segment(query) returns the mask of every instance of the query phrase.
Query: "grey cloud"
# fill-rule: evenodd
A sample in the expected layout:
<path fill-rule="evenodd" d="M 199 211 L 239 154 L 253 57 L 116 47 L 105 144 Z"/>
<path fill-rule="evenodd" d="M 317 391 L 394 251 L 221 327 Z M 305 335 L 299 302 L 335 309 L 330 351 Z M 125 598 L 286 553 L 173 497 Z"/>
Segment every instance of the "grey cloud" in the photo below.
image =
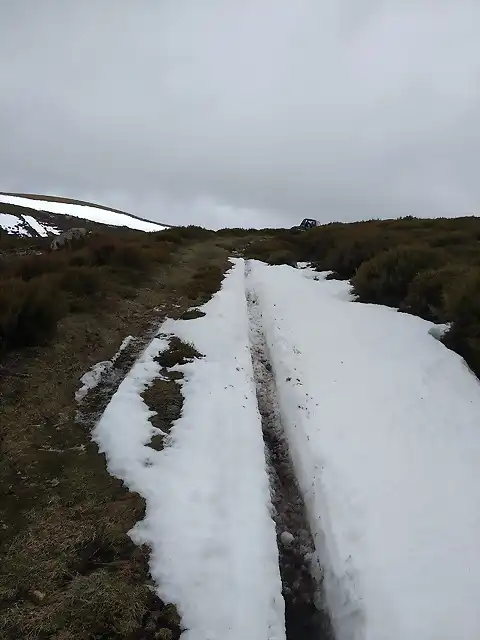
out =
<path fill-rule="evenodd" d="M 477 35 L 480 7 L 474 0 L 252 0 L 112 0 L 75 2 L 62 0 L 0 0 L 0 161 L 1 189 L 48 192 L 96 200 L 165 222 L 202 223 L 210 226 L 291 225 L 306 214 L 325 221 L 406 215 L 462 215 L 476 210 L 480 192 L 477 170 L 479 150 L 480 46 Z"/>

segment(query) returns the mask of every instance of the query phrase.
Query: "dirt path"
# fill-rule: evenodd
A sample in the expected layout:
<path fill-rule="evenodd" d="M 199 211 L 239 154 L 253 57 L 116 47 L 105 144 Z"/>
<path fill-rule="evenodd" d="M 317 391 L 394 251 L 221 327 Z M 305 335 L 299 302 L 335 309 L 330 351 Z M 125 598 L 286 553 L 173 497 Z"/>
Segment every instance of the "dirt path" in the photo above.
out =
<path fill-rule="evenodd" d="M 282 424 L 277 398 L 276 384 L 270 361 L 269 352 L 262 326 L 262 315 L 255 292 L 248 285 L 249 265 L 247 261 L 245 271 L 247 286 L 246 295 L 250 326 L 250 344 L 257 394 L 258 405 L 261 417 L 275 518 L 280 569 L 285 607 L 286 640 L 329 640 L 333 637 L 329 616 L 322 608 L 322 586 L 315 579 L 312 565 L 315 555 L 315 547 L 308 523 L 304 501 L 298 486 Z"/>

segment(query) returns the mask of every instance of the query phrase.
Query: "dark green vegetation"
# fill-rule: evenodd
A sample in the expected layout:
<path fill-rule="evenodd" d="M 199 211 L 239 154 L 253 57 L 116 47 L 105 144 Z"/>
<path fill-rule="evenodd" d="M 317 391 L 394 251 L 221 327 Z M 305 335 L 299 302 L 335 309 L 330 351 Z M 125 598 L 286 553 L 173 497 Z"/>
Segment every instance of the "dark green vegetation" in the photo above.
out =
<path fill-rule="evenodd" d="M 320 271 L 333 271 L 332 277 L 351 280 L 358 301 L 388 305 L 435 322 L 449 322 L 452 326 L 443 339 L 446 345 L 463 356 L 473 371 L 480 377 L 480 219 L 475 217 L 427 220 L 408 217 L 400 220 L 376 221 L 348 224 L 333 223 L 305 232 L 271 231 L 260 239 L 251 241 L 244 251 L 250 257 L 255 257 L 273 264 L 301 261 L 311 262 Z"/>
<path fill-rule="evenodd" d="M 158 234 L 128 233 L 96 234 L 72 251 L 59 251 L 48 253 L 43 245 L 36 241 L 33 248 L 22 255 L 7 253 L 0 257 L 0 356 L 12 349 L 41 344 L 54 336 L 59 321 L 71 313 L 96 312 L 112 303 L 112 299 L 135 297 L 137 285 L 148 283 L 159 269 L 172 263 L 181 249 L 194 241 L 197 234 L 208 238 L 208 232 L 188 227 L 177 231 L 171 230 Z M 217 288 L 223 272 L 223 267 L 214 263 L 201 264 L 186 287 L 185 293 L 192 302 L 200 303 L 208 299 Z M 21 247 L 28 247 L 23 238 L 17 243 Z M 12 243 L 11 237 L 5 242 Z"/>
<path fill-rule="evenodd" d="M 173 424 L 181 415 L 183 403 L 183 398 L 178 381 L 184 378 L 180 371 L 170 370 L 176 365 L 181 365 L 199 358 L 203 357 L 192 345 L 183 342 L 174 336 L 170 341 L 168 350 L 159 354 L 156 360 L 161 367 L 160 371 L 161 377 L 154 380 L 148 388 L 143 392 L 142 396 L 149 409 L 155 412 L 150 419 L 153 426 L 161 430 L 165 435 L 159 434 L 155 435 L 149 444 L 152 448 L 159 450 L 163 449 L 165 444 L 165 436 L 169 435 Z"/>
<path fill-rule="evenodd" d="M 49 253 L 47 239 L 0 237 L 0 550 L 0 638 L 45 640 L 133 639 L 178 638 L 181 626 L 176 610 L 153 595 L 148 570 L 148 549 L 135 547 L 126 533 L 143 517 L 144 500 L 110 475 L 90 436 L 92 426 L 134 360 L 165 316 L 193 321 L 203 313 L 196 308 L 218 290 L 230 255 L 251 257 L 275 264 L 313 263 L 319 270 L 331 270 L 337 278 L 350 279 L 358 300 L 391 305 L 433 321 L 453 323 L 444 343 L 464 356 L 474 371 L 480 376 L 480 220 L 474 217 L 452 220 L 401 220 L 328 225 L 307 231 L 229 229 L 214 233 L 197 227 L 176 228 L 153 234 L 92 226 L 93 235 L 75 249 Z M 155 413 L 151 422 L 166 434 L 182 411 L 181 374 L 170 367 L 200 356 L 191 346 L 172 339 L 169 350 L 160 357 L 163 376 L 143 392 L 144 401 Z M 127 335 L 136 337 L 130 348 L 116 362 L 112 384 L 89 393 L 83 402 L 80 421 L 74 397 L 81 376 L 96 362 L 112 358 Z M 161 450 L 165 438 L 156 435 L 149 446 Z"/>

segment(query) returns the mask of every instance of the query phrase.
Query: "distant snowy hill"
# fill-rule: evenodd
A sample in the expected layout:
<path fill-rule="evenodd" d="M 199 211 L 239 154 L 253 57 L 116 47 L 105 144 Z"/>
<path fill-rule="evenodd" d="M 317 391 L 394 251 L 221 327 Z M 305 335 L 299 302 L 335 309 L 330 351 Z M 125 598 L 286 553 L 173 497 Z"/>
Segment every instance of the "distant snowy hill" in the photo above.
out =
<path fill-rule="evenodd" d="M 116 227 L 127 227 L 131 229 L 149 232 L 164 230 L 169 225 L 161 225 L 118 210 L 108 208 L 90 203 L 46 196 L 20 196 L 12 194 L 0 194 L 0 230 L 12 235 L 27 237 L 45 237 L 58 234 L 64 230 L 73 226 L 85 226 L 92 227 L 91 223 Z"/>

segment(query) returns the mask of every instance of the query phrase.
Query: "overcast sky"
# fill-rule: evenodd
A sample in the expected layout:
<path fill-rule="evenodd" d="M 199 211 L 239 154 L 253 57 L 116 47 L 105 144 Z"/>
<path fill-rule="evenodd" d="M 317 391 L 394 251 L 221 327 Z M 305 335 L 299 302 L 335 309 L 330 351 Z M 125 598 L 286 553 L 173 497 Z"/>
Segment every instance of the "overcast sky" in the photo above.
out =
<path fill-rule="evenodd" d="M 422 216 L 463 215 L 480 210 L 480 2 L 476 0 L 0 0 L 0 190 L 52 193 L 90 199 L 168 223 L 200 223 L 208 226 L 291 225 L 308 215 L 323 221 L 391 217 L 410 214 Z"/>

